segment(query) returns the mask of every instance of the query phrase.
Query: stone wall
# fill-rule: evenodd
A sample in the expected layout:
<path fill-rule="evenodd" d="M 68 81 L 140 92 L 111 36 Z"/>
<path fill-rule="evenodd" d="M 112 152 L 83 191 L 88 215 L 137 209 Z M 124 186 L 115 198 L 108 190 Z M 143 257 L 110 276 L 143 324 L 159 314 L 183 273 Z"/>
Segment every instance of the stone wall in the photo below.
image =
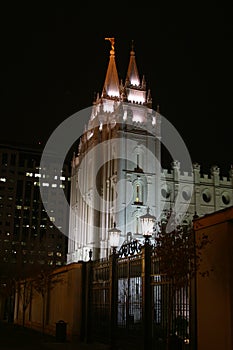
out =
<path fill-rule="evenodd" d="M 83 306 L 84 290 L 83 286 L 85 282 L 83 278 L 83 270 L 85 267 L 85 263 L 79 262 L 81 263 L 74 263 L 57 269 L 52 273 L 50 286 L 44 300 L 44 332 L 56 336 L 56 323 L 62 320 L 67 323 L 66 329 L 67 339 L 70 340 L 81 340 L 82 336 L 83 314 L 82 310 Z M 20 281 L 18 285 L 18 289 L 16 293 L 15 303 L 14 322 L 15 324 L 24 325 L 39 331 L 43 331 L 43 297 L 35 289 L 32 282 L 32 288 L 30 301 L 27 306 L 25 311 L 25 315 L 23 315 L 23 303 L 26 307 L 27 302 L 24 302 L 29 294 L 29 283 L 26 284 L 28 290 L 25 290 L 25 283 L 31 280 Z"/>
<path fill-rule="evenodd" d="M 198 273 L 196 283 L 196 302 L 197 334 L 197 345 L 198 350 L 205 350 L 207 349 L 216 350 L 220 349 L 229 350 L 233 349 L 233 305 L 232 301 L 233 289 L 233 280 L 232 276 L 233 268 L 233 207 L 231 207 L 205 216 L 194 221 L 194 227 L 197 241 L 202 234 L 206 234 L 211 242 L 205 247 L 202 255 L 203 261 L 201 262 L 200 271 L 209 271 L 209 276 L 203 277 Z"/>

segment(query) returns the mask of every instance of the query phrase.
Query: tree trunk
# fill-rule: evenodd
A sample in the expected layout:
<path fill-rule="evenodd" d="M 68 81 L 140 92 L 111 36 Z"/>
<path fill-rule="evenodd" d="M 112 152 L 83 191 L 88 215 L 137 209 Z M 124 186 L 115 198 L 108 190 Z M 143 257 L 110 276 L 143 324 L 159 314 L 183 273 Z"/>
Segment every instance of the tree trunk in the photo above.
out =
<path fill-rule="evenodd" d="M 44 334 L 45 328 L 45 295 L 42 295 L 42 334 Z"/>
<path fill-rule="evenodd" d="M 23 327 L 25 327 L 25 310 L 26 312 L 25 306 L 26 294 L 25 296 L 26 288 L 25 284 L 24 284 L 23 299 L 23 307 L 22 305 L 23 311 L 23 317 L 22 324 L 23 322 Z"/>
<path fill-rule="evenodd" d="M 23 317 L 22 324 L 24 328 L 25 326 L 25 308 L 23 304 Z"/>

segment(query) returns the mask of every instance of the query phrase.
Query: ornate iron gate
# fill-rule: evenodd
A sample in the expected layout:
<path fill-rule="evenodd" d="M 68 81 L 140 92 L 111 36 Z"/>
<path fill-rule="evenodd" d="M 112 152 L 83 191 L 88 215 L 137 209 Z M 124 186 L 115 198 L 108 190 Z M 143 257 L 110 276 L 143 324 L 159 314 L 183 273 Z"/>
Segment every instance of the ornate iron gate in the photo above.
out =
<path fill-rule="evenodd" d="M 91 307 L 90 318 L 89 323 L 91 327 L 91 335 L 93 339 L 100 340 L 104 342 L 109 342 L 111 338 L 111 324 L 110 319 L 111 315 L 110 310 L 111 306 L 110 301 L 111 294 L 110 287 L 111 289 L 110 272 L 110 263 L 107 259 L 105 260 L 95 261 L 93 264 L 92 270 L 91 287 L 90 285 L 91 291 L 90 295 Z"/>
<path fill-rule="evenodd" d="M 189 349 L 189 327 L 190 312 L 189 308 L 190 298 L 188 286 L 178 291 L 174 291 L 170 283 L 165 276 L 160 274 L 158 261 L 156 261 L 152 245 L 142 246 L 135 241 L 122 246 L 120 251 L 116 254 L 111 255 L 108 259 L 92 262 L 90 285 L 89 325 L 91 325 L 90 332 L 93 340 L 97 340 L 114 344 L 122 349 L 151 349 L 162 350 L 166 349 L 166 342 L 169 337 L 172 349 Z M 172 304 L 169 309 L 169 298 L 172 292 Z"/>

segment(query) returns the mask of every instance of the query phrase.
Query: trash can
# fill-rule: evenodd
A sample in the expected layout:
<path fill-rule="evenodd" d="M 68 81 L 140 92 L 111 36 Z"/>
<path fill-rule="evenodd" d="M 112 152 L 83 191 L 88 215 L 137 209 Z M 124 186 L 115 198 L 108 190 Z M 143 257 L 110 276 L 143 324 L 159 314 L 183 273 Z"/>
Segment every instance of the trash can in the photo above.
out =
<path fill-rule="evenodd" d="M 56 321 L 56 340 L 59 342 L 65 342 L 66 340 L 66 331 L 67 323 L 65 321 L 61 320 L 60 319 L 57 323 Z"/>

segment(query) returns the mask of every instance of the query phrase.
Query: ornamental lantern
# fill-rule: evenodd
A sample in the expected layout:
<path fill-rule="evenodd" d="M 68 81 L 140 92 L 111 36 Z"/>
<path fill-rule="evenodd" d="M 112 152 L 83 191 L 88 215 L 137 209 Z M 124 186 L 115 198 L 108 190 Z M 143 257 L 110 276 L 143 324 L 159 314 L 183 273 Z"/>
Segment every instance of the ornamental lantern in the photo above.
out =
<path fill-rule="evenodd" d="M 144 215 L 140 216 L 141 223 L 142 225 L 142 233 L 146 241 L 148 242 L 153 233 L 154 229 L 154 226 L 156 221 L 156 217 L 150 214 L 149 212 L 150 210 L 148 206 L 147 211 L 148 212 Z"/>
<path fill-rule="evenodd" d="M 114 227 L 108 230 L 109 235 L 109 239 L 110 247 L 113 248 L 113 253 L 116 253 L 116 249 L 119 245 L 121 230 L 120 230 L 116 228 L 116 224 L 114 221 Z"/>

